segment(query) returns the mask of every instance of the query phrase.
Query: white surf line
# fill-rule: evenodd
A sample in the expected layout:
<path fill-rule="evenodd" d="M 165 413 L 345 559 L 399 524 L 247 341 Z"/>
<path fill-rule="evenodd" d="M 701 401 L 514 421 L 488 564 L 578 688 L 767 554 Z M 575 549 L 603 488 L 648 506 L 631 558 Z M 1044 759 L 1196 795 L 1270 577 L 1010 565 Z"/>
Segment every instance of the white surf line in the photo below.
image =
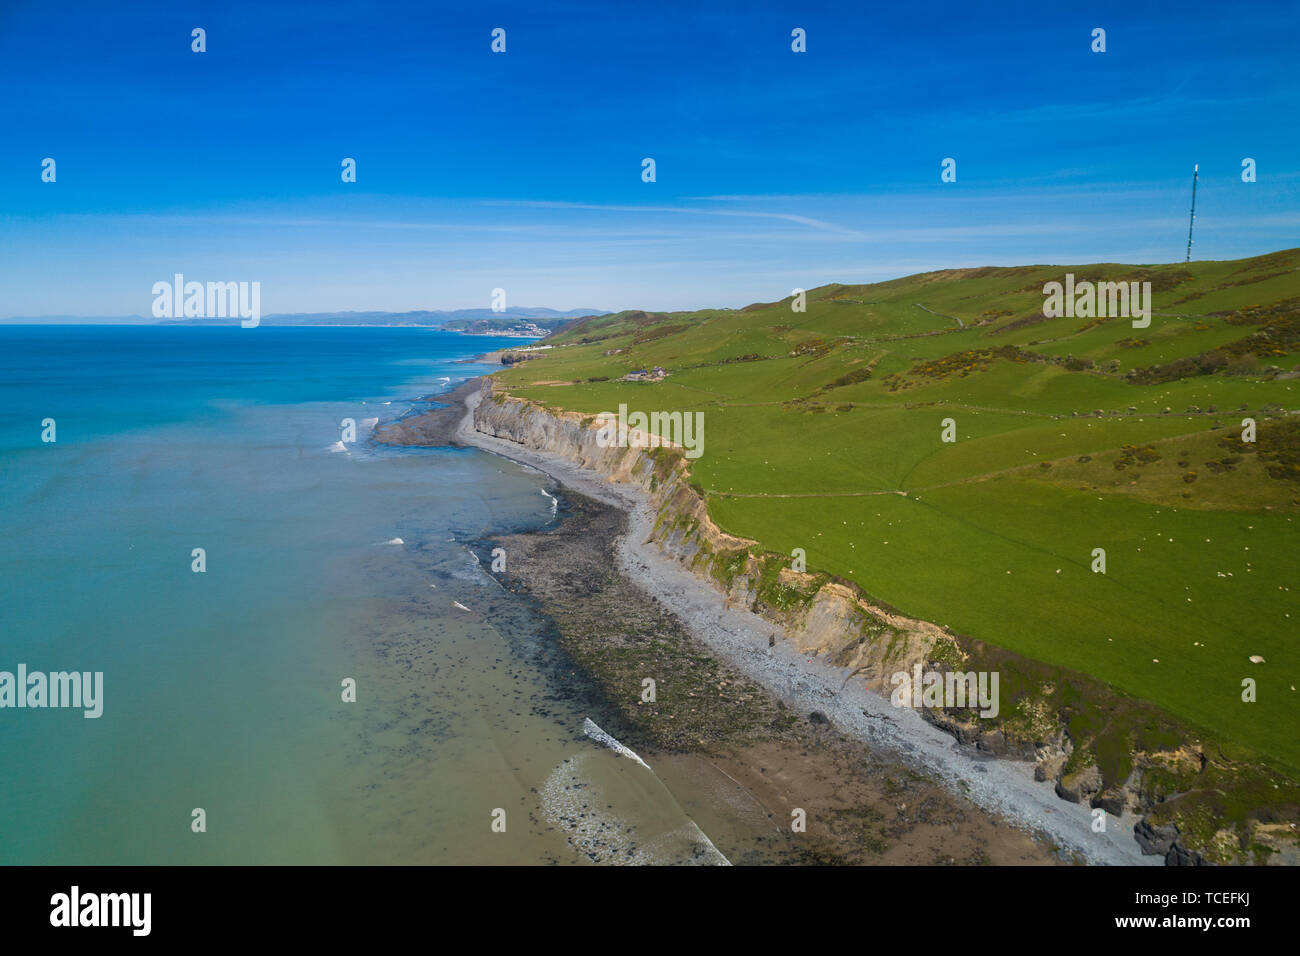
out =
<path fill-rule="evenodd" d="M 640 756 L 603 730 L 589 718 L 584 718 L 583 733 L 587 736 L 620 754 L 633 760 L 649 771 L 653 772 L 649 766 Z"/>
<path fill-rule="evenodd" d="M 702 758 L 716 771 L 728 779 L 743 793 L 767 815 L 769 819 L 773 819 L 776 815 L 749 789 L 708 758 Z M 783 832 L 780 826 L 773 823 L 772 826 L 775 832 L 779 833 Z"/>
<path fill-rule="evenodd" d="M 480 572 L 482 577 L 489 581 L 494 585 L 504 592 L 509 593 L 495 571 L 490 568 L 484 568 L 475 554 L 475 563 L 476 569 Z M 505 573 L 504 568 L 501 573 Z"/>
<path fill-rule="evenodd" d="M 584 719 L 583 732 L 586 736 L 621 755 L 634 761 L 653 775 L 671 796 L 671 791 L 663 783 L 644 760 L 639 755 L 602 729 L 588 717 Z M 731 866 L 730 862 L 692 818 L 686 816 L 691 837 L 697 837 L 705 846 L 708 852 L 716 854 L 718 860 L 724 865 Z"/>

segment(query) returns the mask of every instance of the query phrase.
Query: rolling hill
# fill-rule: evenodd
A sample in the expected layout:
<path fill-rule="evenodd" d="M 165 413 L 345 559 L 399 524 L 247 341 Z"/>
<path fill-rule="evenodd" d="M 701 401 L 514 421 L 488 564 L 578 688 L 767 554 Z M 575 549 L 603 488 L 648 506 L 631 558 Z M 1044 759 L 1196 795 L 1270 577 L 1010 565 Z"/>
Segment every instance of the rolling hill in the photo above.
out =
<path fill-rule="evenodd" d="M 512 396 L 589 415 L 618 409 L 704 412 L 704 447 L 690 470 L 718 526 L 780 555 L 805 548 L 809 571 L 826 572 L 907 613 L 1027 658 L 1093 676 L 1293 775 L 1300 766 L 1300 660 L 1297 656 L 1296 548 L 1300 535 L 1300 248 L 1243 260 L 1143 266 L 1096 264 L 943 270 L 870 285 L 828 285 L 777 302 L 688 313 L 624 312 L 584 319 L 545 339 L 554 349 L 496 375 Z M 1073 281 L 1150 283 L 1151 322 L 1139 329 L 1127 318 L 1044 316 L 1044 285 Z M 658 365 L 668 373 L 659 381 L 623 381 L 624 374 Z M 1257 701 L 1242 701 L 1245 678 L 1257 682 Z M 1256 441 L 1242 441 L 1246 418 L 1254 422 Z M 1105 573 L 1096 570 L 1096 548 L 1105 551 Z"/>

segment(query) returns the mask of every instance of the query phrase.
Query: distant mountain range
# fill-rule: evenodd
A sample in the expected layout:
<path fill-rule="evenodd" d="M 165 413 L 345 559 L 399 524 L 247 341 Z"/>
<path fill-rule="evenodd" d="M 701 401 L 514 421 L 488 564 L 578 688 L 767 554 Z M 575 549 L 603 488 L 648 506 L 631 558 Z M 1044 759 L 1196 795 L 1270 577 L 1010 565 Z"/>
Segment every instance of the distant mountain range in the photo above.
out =
<path fill-rule="evenodd" d="M 585 309 L 557 310 L 538 307 L 520 307 L 497 312 L 490 309 L 424 310 L 402 312 L 350 311 L 311 313 L 279 313 L 262 316 L 261 325 L 298 326 L 414 326 L 473 333 L 500 333 L 518 331 L 522 334 L 542 334 L 556 330 L 579 318 L 609 314 L 603 310 Z M 203 318 L 159 320 L 137 315 L 119 316 L 59 316 L 0 318 L 0 324 L 104 324 L 204 326 L 238 324 L 238 318 Z"/>

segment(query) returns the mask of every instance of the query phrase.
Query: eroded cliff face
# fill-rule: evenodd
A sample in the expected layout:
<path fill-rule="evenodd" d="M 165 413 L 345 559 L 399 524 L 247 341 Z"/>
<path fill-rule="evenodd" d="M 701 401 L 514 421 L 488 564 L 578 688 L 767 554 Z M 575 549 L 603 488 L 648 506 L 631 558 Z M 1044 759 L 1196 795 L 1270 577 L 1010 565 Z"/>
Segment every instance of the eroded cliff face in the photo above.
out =
<path fill-rule="evenodd" d="M 1277 826 L 1254 812 L 1226 827 L 1208 820 L 1197 802 L 1204 792 L 1222 792 L 1236 776 L 1249 777 L 1257 768 L 1209 762 L 1196 744 L 1180 741 L 1154 747 L 1124 746 L 1119 761 L 1100 759 L 1113 751 L 1101 732 L 1077 726 L 1065 697 L 1088 697 L 1090 712 L 1151 706 L 1113 697 L 1113 691 L 1091 678 L 1033 662 L 902 614 L 864 594 L 854 583 L 792 569 L 793 557 L 765 552 L 757 542 L 728 535 L 710 519 L 702 491 L 690 483 L 689 462 L 680 448 L 670 445 L 637 447 L 636 432 L 626 448 L 599 441 L 600 426 L 593 417 L 549 410 L 495 391 L 487 379 L 473 419 L 477 431 L 568 460 L 606 476 L 608 481 L 634 485 L 646 492 L 656 516 L 652 538 L 663 552 L 724 593 L 729 603 L 748 608 L 774 625 L 774 636 L 793 642 L 801 653 L 819 657 L 887 697 L 893 690 L 892 676 L 919 666 L 926 671 L 1000 671 L 1003 675 L 1001 715 L 995 720 L 979 719 L 971 709 L 920 708 L 922 716 L 962 741 L 997 756 L 1034 762 L 1036 779 L 1054 785 L 1061 799 L 1088 804 L 1115 816 L 1128 813 L 1141 817 L 1135 834 L 1146 852 L 1160 854 L 1171 864 L 1265 862 L 1300 863 L 1296 823 Z M 1128 734 L 1126 723 L 1116 720 L 1113 733 Z M 1196 807 L 1192 812 L 1178 809 L 1183 802 Z"/>
<path fill-rule="evenodd" d="M 791 556 L 764 554 L 756 542 L 729 535 L 710 519 L 704 497 L 691 485 L 687 461 L 680 448 L 667 444 L 657 447 L 635 447 L 638 435 L 634 432 L 627 447 L 602 447 L 595 419 L 570 412 L 554 412 L 492 391 L 489 382 L 473 419 L 478 431 L 565 459 L 605 475 L 609 481 L 636 485 L 646 493 L 657 515 L 653 538 L 660 549 L 723 592 L 728 602 L 751 609 L 775 625 L 782 638 L 793 642 L 802 653 L 821 656 L 836 667 L 852 669 L 853 676 L 884 695 L 891 691 L 890 675 L 929 663 L 940 643 L 947 658 L 959 653 L 951 635 L 932 623 L 912 619 L 873 602 L 846 582 L 790 570 Z"/>

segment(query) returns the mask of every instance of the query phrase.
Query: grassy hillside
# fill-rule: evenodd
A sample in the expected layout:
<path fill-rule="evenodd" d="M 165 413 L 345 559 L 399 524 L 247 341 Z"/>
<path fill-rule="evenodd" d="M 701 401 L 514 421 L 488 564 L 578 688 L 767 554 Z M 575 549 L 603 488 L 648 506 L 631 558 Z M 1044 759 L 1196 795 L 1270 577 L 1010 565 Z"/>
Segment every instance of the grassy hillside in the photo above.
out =
<path fill-rule="evenodd" d="M 806 312 L 793 312 L 791 299 L 739 309 L 667 314 L 628 312 L 585 319 L 546 341 L 557 347 L 498 376 L 514 394 L 554 407 L 594 414 L 618 409 L 704 411 L 704 453 L 691 467 L 720 526 L 778 552 L 806 548 L 809 569 L 838 574 L 903 611 L 1037 660 L 1083 671 L 1293 769 L 1300 768 L 1300 663 L 1297 657 L 1296 547 L 1300 537 L 1300 416 L 1300 376 L 1300 249 L 1245 260 L 1140 267 L 1108 264 L 946 270 L 865 286 L 832 285 L 808 291 Z M 1151 281 L 1154 305 L 1150 328 L 1136 330 L 1128 319 L 1043 318 L 1043 285 L 1070 272 L 1081 281 Z M 670 373 L 659 382 L 619 382 L 628 371 L 656 366 Z M 1241 680 L 1258 680 L 1258 703 L 1241 702 Z M 1240 441 L 1244 417 L 1258 420 L 1258 443 Z M 1106 549 L 1106 574 L 1091 571 L 1094 548 Z M 945 418 L 954 419 L 957 442 L 940 441 Z"/>

